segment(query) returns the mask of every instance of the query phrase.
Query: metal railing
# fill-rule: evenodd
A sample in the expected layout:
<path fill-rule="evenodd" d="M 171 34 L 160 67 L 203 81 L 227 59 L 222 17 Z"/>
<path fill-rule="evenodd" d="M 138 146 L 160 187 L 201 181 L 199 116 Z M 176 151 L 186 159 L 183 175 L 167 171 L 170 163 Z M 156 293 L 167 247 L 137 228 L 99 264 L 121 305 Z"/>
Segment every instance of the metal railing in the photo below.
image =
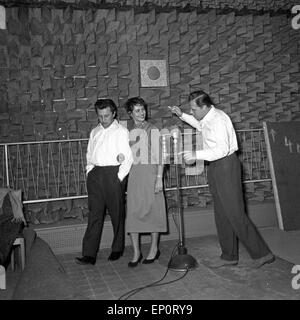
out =
<path fill-rule="evenodd" d="M 24 204 L 70 199 L 78 199 L 87 197 L 86 179 L 85 169 L 86 163 L 86 152 L 88 139 L 69 139 L 67 140 L 59 140 L 28 142 L 8 143 L 0 143 L 0 186 L 15 189 L 22 189 Z M 250 183 L 271 181 L 266 149 L 264 138 L 263 129 L 249 129 L 247 130 L 237 130 L 237 135 L 239 143 L 239 156 L 241 160 L 243 168 L 243 183 Z M 180 189 L 190 189 L 207 187 L 207 171 L 205 166 L 202 173 L 194 175 L 187 175 L 185 165 L 179 166 L 181 179 Z M 165 167 L 164 183 L 166 191 L 177 190 L 176 182 L 175 165 L 169 164 Z"/>

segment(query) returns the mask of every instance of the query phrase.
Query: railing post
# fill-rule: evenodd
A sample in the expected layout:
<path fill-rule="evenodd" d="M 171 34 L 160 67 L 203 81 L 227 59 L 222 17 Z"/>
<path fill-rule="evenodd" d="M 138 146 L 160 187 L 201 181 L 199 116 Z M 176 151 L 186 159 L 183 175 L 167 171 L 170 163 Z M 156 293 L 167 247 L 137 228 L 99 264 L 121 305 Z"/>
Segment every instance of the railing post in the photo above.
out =
<path fill-rule="evenodd" d="M 6 144 L 4 145 L 5 155 L 5 160 L 6 176 L 6 183 L 8 189 L 9 187 L 9 175 L 8 160 L 8 145 Z"/>

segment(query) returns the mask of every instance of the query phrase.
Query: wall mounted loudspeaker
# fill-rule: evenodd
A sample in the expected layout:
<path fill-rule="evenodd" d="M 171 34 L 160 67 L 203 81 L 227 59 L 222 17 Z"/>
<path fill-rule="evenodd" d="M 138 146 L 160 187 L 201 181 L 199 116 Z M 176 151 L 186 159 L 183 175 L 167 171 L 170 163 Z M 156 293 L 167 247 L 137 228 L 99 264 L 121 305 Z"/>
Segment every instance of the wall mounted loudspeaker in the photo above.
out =
<path fill-rule="evenodd" d="M 140 69 L 141 83 L 141 87 L 163 87 L 168 86 L 167 75 L 167 65 L 166 60 L 140 60 Z"/>

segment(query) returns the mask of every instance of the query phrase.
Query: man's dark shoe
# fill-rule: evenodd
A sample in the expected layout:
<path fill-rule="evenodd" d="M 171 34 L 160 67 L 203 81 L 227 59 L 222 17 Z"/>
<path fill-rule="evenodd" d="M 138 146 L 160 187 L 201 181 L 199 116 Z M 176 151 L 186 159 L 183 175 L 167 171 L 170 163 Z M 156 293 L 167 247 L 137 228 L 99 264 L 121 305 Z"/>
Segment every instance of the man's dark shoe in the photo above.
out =
<path fill-rule="evenodd" d="M 221 258 L 217 258 L 213 260 L 215 261 L 210 261 L 208 264 L 209 267 L 214 268 L 228 267 L 237 265 L 238 264 L 238 260 L 225 260 Z"/>
<path fill-rule="evenodd" d="M 81 257 L 77 257 L 76 256 L 75 261 L 77 264 L 86 265 L 88 264 L 95 265 L 96 261 L 96 258 L 87 256 L 82 256 L 84 257 L 79 258 Z"/>
<path fill-rule="evenodd" d="M 252 268 L 257 269 L 261 267 L 266 264 L 269 264 L 275 261 L 275 256 L 271 253 L 270 253 L 265 256 L 261 258 L 254 260 L 251 265 Z"/>
<path fill-rule="evenodd" d="M 113 261 L 117 260 L 122 256 L 123 252 L 119 251 L 120 252 L 111 252 L 110 257 L 109 255 L 108 260 Z"/>

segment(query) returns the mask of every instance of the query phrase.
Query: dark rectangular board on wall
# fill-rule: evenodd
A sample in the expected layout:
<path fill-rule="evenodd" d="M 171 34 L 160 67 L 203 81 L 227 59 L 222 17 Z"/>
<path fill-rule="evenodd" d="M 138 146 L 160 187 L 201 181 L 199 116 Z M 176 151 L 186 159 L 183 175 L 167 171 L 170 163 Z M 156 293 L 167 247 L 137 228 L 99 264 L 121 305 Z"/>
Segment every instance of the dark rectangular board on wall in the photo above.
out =
<path fill-rule="evenodd" d="M 300 230 L 300 121 L 291 121 L 289 122 L 264 122 L 263 125 L 266 144 L 267 149 L 274 194 L 279 228 L 286 231 L 295 230 Z"/>

